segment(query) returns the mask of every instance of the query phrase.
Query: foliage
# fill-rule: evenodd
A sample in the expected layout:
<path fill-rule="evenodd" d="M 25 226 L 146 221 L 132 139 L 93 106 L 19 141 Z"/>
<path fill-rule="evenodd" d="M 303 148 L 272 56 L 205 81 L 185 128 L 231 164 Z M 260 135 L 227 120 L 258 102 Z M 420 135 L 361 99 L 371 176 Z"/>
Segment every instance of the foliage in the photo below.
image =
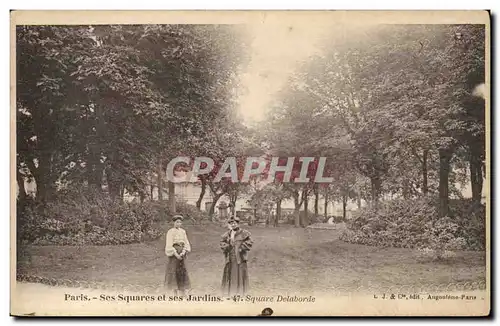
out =
<path fill-rule="evenodd" d="M 217 147 L 211 139 L 203 139 L 205 135 L 224 131 L 212 130 L 214 120 L 220 120 L 222 126 L 231 121 L 234 104 L 233 88 L 237 88 L 239 65 L 245 62 L 244 48 L 245 40 L 237 26 L 217 25 L 100 25 L 96 26 L 18 26 L 16 41 L 17 51 L 18 157 L 18 181 L 27 178 L 36 182 L 36 197 L 42 201 L 49 201 L 60 185 L 68 187 L 74 184 L 86 184 L 100 189 L 106 187 L 112 197 L 123 196 L 124 190 L 144 198 L 147 192 L 145 187 L 149 183 L 159 157 L 163 161 L 177 155 L 183 150 L 198 154 L 195 150 Z M 193 148 L 184 145 L 190 142 L 197 145 Z"/>
<path fill-rule="evenodd" d="M 465 239 L 466 241 L 465 247 L 474 250 L 484 250 L 486 245 L 486 206 L 472 199 L 463 199 L 461 200 L 452 200 L 450 203 L 450 215 L 455 222 L 459 225 L 458 233 L 460 237 Z"/>
<path fill-rule="evenodd" d="M 478 97 L 475 87 L 484 82 L 484 27 L 477 25 L 384 25 L 329 36 L 318 54 L 295 71 L 269 111 L 269 118 L 254 130 L 245 126 L 236 114 L 240 70 L 248 61 L 247 40 L 237 25 L 101 25 L 97 26 L 19 26 L 16 31 L 17 75 L 17 176 L 25 221 L 30 221 L 27 238 L 39 238 L 38 232 L 49 234 L 81 234 L 85 228 L 97 234 L 131 232 L 131 236 L 119 235 L 126 241 L 137 241 L 150 230 L 158 210 L 168 215 L 171 208 L 161 202 L 154 204 L 147 202 L 148 186 L 152 189 L 155 177 L 159 195 L 163 193 L 163 173 L 170 158 L 177 156 L 207 156 L 214 159 L 214 170 L 198 178 L 213 197 L 211 215 L 219 198 L 227 194 L 233 204 L 244 193 L 253 193 L 252 204 L 277 203 L 290 197 L 295 203 L 295 226 L 301 225 L 300 210 L 304 209 L 307 218 L 311 194 L 327 194 L 330 200 L 366 200 L 373 206 L 366 211 L 367 232 L 387 236 L 389 245 L 413 245 L 412 240 L 401 240 L 392 234 L 393 228 L 401 226 L 407 234 L 423 234 L 430 247 L 444 246 L 453 239 L 464 238 L 466 247 L 479 248 L 484 245 L 484 220 L 478 208 L 456 208 L 448 201 L 449 195 L 459 193 L 453 186 L 470 176 L 474 202 L 480 202 L 485 158 L 485 133 L 484 98 Z M 292 184 L 283 182 L 284 173 L 278 173 L 273 187 L 257 193 L 251 184 L 268 174 L 268 169 L 246 184 L 214 179 L 227 156 L 237 157 L 238 178 L 244 167 L 242 163 L 247 156 L 278 157 L 281 164 L 286 157 L 314 157 L 306 175 L 313 180 L 318 166 L 318 157 L 327 157 L 324 174 L 333 178 L 327 185 L 310 182 Z M 432 205 L 424 205 L 424 212 L 416 211 L 408 203 L 439 192 L 441 201 L 440 220 L 436 220 Z M 377 202 L 385 195 L 408 199 L 392 209 L 403 213 L 400 218 L 383 207 L 379 217 Z M 36 184 L 36 205 L 29 203 L 24 190 L 24 179 Z M 192 207 L 179 203 L 177 210 L 199 221 L 205 217 Z M 139 196 L 142 204 L 122 204 L 124 192 Z M 294 162 L 292 180 L 300 175 L 301 163 Z M 86 188 L 83 194 L 69 194 L 66 189 Z M 412 224 L 421 225 L 414 231 Z M 402 220 L 409 215 L 411 221 Z"/>
<path fill-rule="evenodd" d="M 291 194 L 284 188 L 283 184 L 277 183 L 268 183 L 264 187 L 260 189 L 256 189 L 252 194 L 249 200 L 249 205 L 258 209 L 265 207 L 274 205 L 278 201 L 282 201 L 286 199 L 290 198 Z"/>
<path fill-rule="evenodd" d="M 461 202 L 452 210 L 453 216 L 438 218 L 438 201 L 433 198 L 427 197 L 414 200 L 396 200 L 385 203 L 377 210 L 367 208 L 361 211 L 358 217 L 348 221 L 346 230 L 342 235 L 342 240 L 353 243 L 384 247 L 393 247 L 412 248 L 434 252 L 440 257 L 446 252 L 451 252 L 459 250 L 485 250 L 484 207 L 468 202 Z"/>
<path fill-rule="evenodd" d="M 140 203 L 123 203 L 101 195 L 96 191 L 92 193 L 84 189 L 79 189 L 72 191 L 58 194 L 58 201 L 42 204 L 35 202 L 18 208 L 18 237 L 23 241 L 43 245 L 47 244 L 70 245 L 104 245 L 134 243 L 153 240 L 161 236 L 165 227 L 169 225 L 171 214 L 168 210 L 167 202 L 147 201 Z M 179 203 L 176 213 L 185 216 L 187 222 L 195 223 L 206 216 L 191 205 Z M 159 214 L 165 212 L 164 216 Z"/>
<path fill-rule="evenodd" d="M 331 185 L 338 190 L 340 197 L 361 197 L 376 205 L 379 199 L 388 194 L 409 199 L 440 192 L 443 206 L 447 208 L 449 195 L 457 193 L 453 184 L 464 181 L 464 174 L 458 172 L 470 159 L 474 197 L 478 200 L 482 183 L 482 162 L 484 158 L 484 136 L 482 139 L 484 105 L 474 94 L 474 87 L 484 82 L 484 25 L 380 25 L 352 29 L 347 33 L 333 33 L 326 38 L 321 52 L 296 70 L 270 112 L 271 120 L 262 127 L 272 150 L 280 156 L 327 156 L 332 163 L 327 172 L 335 178 Z M 370 180 L 368 192 L 359 184 L 353 188 L 351 184 L 362 177 Z"/>
<path fill-rule="evenodd" d="M 176 214 L 181 214 L 184 218 L 184 223 L 190 223 L 195 224 L 199 223 L 204 220 L 209 220 L 209 215 L 205 212 L 199 210 L 196 206 L 188 204 L 184 202 L 176 202 Z M 171 216 L 173 215 L 167 208 L 165 216 Z"/>

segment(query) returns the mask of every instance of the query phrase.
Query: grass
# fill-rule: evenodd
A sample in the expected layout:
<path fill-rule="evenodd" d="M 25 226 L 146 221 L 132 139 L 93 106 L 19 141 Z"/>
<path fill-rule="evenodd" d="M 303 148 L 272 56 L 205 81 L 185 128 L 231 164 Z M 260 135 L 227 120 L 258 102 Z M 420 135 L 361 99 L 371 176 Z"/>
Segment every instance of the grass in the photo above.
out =
<path fill-rule="evenodd" d="M 423 284 L 445 284 L 461 282 L 483 281 L 485 277 L 485 254 L 476 252 L 459 252 L 456 258 L 444 262 L 418 261 L 416 250 L 393 248 L 380 248 L 346 243 L 338 239 L 341 231 L 337 230 L 307 229 L 282 226 L 278 228 L 248 227 L 254 239 L 254 246 L 249 257 L 249 271 L 252 290 L 256 293 L 275 291 L 282 293 L 316 293 L 327 292 L 334 288 L 353 289 L 372 286 L 382 287 L 417 286 Z M 17 272 L 50 278 L 138 285 L 148 287 L 162 286 L 165 268 L 164 238 L 146 243 L 111 246 L 32 246 L 27 249 L 31 257 L 30 261 L 19 262 Z M 192 226 L 185 226 L 193 248 L 187 262 L 194 291 L 202 293 L 211 293 L 219 288 L 224 260 L 219 248 L 219 239 L 225 228 L 214 225 Z"/>

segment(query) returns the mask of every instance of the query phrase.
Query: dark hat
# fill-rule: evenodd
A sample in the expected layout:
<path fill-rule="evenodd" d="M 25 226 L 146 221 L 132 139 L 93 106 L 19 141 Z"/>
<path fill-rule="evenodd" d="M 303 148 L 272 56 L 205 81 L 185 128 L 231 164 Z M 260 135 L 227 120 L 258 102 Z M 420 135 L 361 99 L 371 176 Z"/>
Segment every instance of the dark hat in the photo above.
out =
<path fill-rule="evenodd" d="M 175 222 L 176 220 L 180 220 L 182 221 L 184 219 L 182 215 L 175 215 L 172 217 L 172 221 Z"/>
<path fill-rule="evenodd" d="M 240 218 L 236 216 L 237 217 L 232 217 L 234 216 L 230 217 L 228 220 L 228 224 L 229 223 L 233 221 L 237 222 L 238 223 L 240 222 Z"/>

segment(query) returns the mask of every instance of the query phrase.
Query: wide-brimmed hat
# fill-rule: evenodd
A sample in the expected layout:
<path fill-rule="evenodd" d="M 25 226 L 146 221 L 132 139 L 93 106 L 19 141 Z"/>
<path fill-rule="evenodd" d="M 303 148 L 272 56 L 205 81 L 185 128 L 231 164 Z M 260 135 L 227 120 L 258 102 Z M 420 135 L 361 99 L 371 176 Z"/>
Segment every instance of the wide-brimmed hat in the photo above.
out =
<path fill-rule="evenodd" d="M 231 217 L 228 219 L 228 223 L 232 222 L 233 221 L 237 222 L 238 223 L 240 222 L 240 218 L 238 217 Z"/>
<path fill-rule="evenodd" d="M 180 220 L 183 221 L 183 219 L 184 219 L 182 215 L 175 215 L 172 217 L 172 221 L 175 222 L 176 220 Z"/>

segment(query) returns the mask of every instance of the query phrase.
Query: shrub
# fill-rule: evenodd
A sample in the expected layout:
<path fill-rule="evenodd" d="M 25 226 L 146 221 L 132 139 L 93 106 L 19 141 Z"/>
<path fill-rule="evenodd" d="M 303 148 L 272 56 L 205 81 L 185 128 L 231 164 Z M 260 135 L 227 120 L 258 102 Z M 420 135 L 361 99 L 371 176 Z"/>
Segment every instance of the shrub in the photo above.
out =
<path fill-rule="evenodd" d="M 171 215 L 168 209 L 167 202 L 149 201 L 142 203 L 126 203 L 119 201 L 115 201 L 100 192 L 93 192 L 86 189 L 77 188 L 70 191 L 59 192 L 54 200 L 43 205 L 32 201 L 26 201 L 23 206 L 18 203 L 17 220 L 18 239 L 25 242 L 42 245 L 54 244 L 65 245 L 95 245 L 124 244 L 157 239 L 163 234 L 163 228 Z M 177 208 L 177 212 L 186 216 L 186 222 L 204 218 L 204 213 L 199 212 L 194 206 L 182 203 Z"/>
<path fill-rule="evenodd" d="M 340 238 L 347 242 L 384 247 L 418 248 L 422 254 L 439 258 L 451 257 L 456 250 L 485 250 L 484 206 L 465 201 L 452 203 L 449 217 L 438 218 L 438 202 L 431 198 L 422 198 L 414 200 L 396 200 L 380 204 L 378 211 L 367 207 L 363 209 L 358 216 L 347 222 L 347 228 Z"/>
<path fill-rule="evenodd" d="M 482 204 L 473 202 L 470 198 L 465 200 L 454 200 L 450 202 L 450 217 L 459 225 L 458 232 L 459 236 L 465 239 L 466 247 L 472 250 L 484 250 L 486 243 L 486 207 Z"/>
<path fill-rule="evenodd" d="M 316 217 L 314 213 L 315 212 L 308 211 L 307 218 L 304 210 L 299 211 L 299 216 L 300 226 L 305 227 L 306 227 L 312 224 L 324 222 L 324 218 L 322 214 L 320 214 Z M 287 213 L 282 213 L 282 217 L 283 223 L 291 225 L 295 224 L 296 213 L 294 212 L 291 212 Z"/>
<path fill-rule="evenodd" d="M 202 221 L 203 220 L 209 220 L 209 216 L 208 213 L 200 211 L 196 206 L 188 204 L 184 202 L 177 202 L 176 205 L 176 213 L 179 214 L 184 215 L 182 216 L 186 219 L 184 221 L 186 222 L 195 224 Z M 173 215 L 170 212 L 169 215 Z M 168 213 L 168 208 L 167 211 Z"/>

